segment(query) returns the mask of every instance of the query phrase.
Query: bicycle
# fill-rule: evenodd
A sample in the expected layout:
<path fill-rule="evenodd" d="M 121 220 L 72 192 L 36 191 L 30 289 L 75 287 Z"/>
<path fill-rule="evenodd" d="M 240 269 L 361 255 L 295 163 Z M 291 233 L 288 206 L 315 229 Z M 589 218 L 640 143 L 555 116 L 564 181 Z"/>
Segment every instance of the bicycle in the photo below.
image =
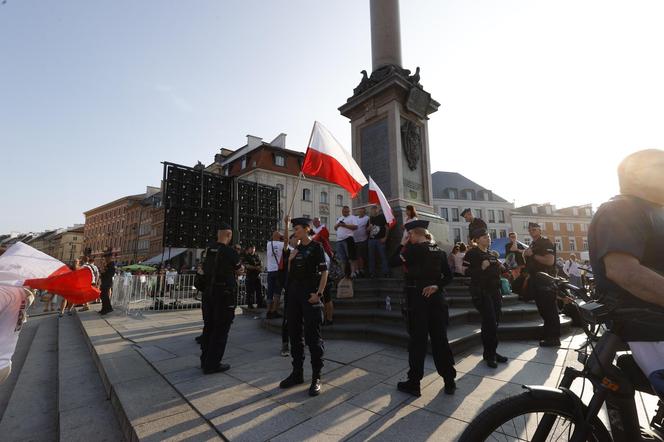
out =
<path fill-rule="evenodd" d="M 655 414 L 648 428 L 642 428 L 639 423 L 634 392 L 639 391 L 655 395 L 650 383 L 638 367 L 631 354 L 622 354 L 616 359 L 617 352 L 629 350 L 627 346 L 612 330 L 610 318 L 618 319 L 624 315 L 659 315 L 647 309 L 628 308 L 611 310 L 596 301 L 586 302 L 579 297 L 572 300 L 581 313 L 583 321 L 590 324 L 608 324 L 607 328 L 594 346 L 589 329 L 583 328 L 589 339 L 578 351 L 578 361 L 583 364 L 583 370 L 567 367 L 558 388 L 539 386 L 524 386 L 525 392 L 502 400 L 492 405 L 473 420 L 461 436 L 460 442 L 476 442 L 488 440 L 509 441 L 581 441 L 610 442 L 664 441 L 664 403 L 660 397 Z M 591 382 L 594 394 L 587 405 L 570 389 L 574 380 L 580 378 Z M 607 408 L 611 433 L 605 426 L 598 416 L 605 404 Z M 562 286 L 569 291 L 568 282 L 542 275 L 557 287 Z"/>

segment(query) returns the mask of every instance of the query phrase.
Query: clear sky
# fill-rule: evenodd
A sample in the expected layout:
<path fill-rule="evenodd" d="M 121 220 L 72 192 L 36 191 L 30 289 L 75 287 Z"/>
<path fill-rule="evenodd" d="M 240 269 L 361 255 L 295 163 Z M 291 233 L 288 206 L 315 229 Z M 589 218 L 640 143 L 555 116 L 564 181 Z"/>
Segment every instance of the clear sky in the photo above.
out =
<path fill-rule="evenodd" d="M 146 185 L 159 185 L 162 159 L 192 165 L 198 160 L 209 164 L 220 147 L 238 148 L 244 144 L 248 133 L 268 140 L 285 131 L 288 147 L 304 151 L 314 119 L 321 121 L 350 149 L 350 124 L 337 111 L 360 81 L 360 69 L 371 70 L 369 0 L 201 0 L 194 2 L 158 0 L 88 1 L 7 0 L 0 8 L 0 232 L 40 230 L 83 222 L 83 211 L 122 196 L 143 192 Z M 401 15 L 404 68 L 421 67 L 421 83 L 442 106 L 430 119 L 432 170 L 458 171 L 518 205 L 549 201 L 560 207 L 589 202 L 599 204 L 617 191 L 615 169 L 622 156 L 642 148 L 664 148 L 664 1 L 652 1 L 402 0 Z"/>

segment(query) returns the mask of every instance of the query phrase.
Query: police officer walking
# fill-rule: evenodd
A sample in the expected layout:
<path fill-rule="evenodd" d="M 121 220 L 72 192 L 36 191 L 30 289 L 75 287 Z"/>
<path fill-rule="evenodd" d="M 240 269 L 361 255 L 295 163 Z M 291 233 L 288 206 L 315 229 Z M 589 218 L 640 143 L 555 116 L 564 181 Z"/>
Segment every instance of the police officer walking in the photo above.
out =
<path fill-rule="evenodd" d="M 311 358 L 312 372 L 312 379 L 309 391 L 309 396 L 319 396 L 321 389 L 320 379 L 323 363 L 324 345 L 321 330 L 323 319 L 323 304 L 322 299 L 327 281 L 328 273 L 324 250 L 321 244 L 312 240 L 309 235 L 311 221 L 306 218 L 296 218 L 291 221 L 294 231 L 295 239 L 300 242 L 295 249 L 291 251 L 289 258 L 289 267 L 287 297 L 287 318 L 293 370 L 291 374 L 279 384 L 281 388 L 288 388 L 303 383 L 304 344 L 308 346 Z M 304 324 L 304 342 L 302 337 L 303 329 Z"/>
<path fill-rule="evenodd" d="M 469 231 L 468 238 L 472 244 L 472 236 L 474 231 L 481 229 L 487 229 L 487 224 L 480 218 L 474 216 L 470 208 L 466 208 L 461 212 L 461 216 L 469 223 L 468 227 Z"/>
<path fill-rule="evenodd" d="M 528 228 L 532 241 L 530 245 L 523 253 L 526 264 L 526 270 L 529 274 L 527 290 L 529 299 L 535 299 L 539 313 L 544 322 L 543 331 L 543 338 L 539 344 L 543 347 L 553 347 L 560 346 L 560 321 L 557 303 L 557 297 L 555 292 L 550 290 L 546 284 L 537 276 L 537 272 L 544 272 L 555 277 L 555 259 L 556 252 L 554 244 L 547 238 L 542 236 L 541 228 L 539 224 L 530 221 Z"/>
<path fill-rule="evenodd" d="M 229 331 L 235 315 L 236 299 L 236 274 L 241 273 L 242 269 L 238 253 L 229 246 L 232 236 L 232 230 L 230 225 L 223 223 L 217 232 L 217 246 L 208 248 L 203 266 L 203 274 L 205 280 L 203 294 L 203 311 L 204 327 L 201 342 L 201 367 L 205 374 L 210 374 L 227 371 L 231 365 L 221 363 L 225 350 Z"/>
<path fill-rule="evenodd" d="M 481 228 L 474 231 L 471 235 L 471 240 L 475 246 L 468 251 L 464 257 L 464 263 L 468 268 L 468 273 L 471 279 L 471 284 L 470 288 L 473 304 L 480 313 L 482 319 L 481 328 L 481 337 L 483 345 L 483 357 L 487 365 L 492 368 L 497 368 L 497 362 L 503 363 L 507 362 L 507 358 L 497 353 L 496 350 L 498 345 L 497 328 L 501 313 L 502 300 L 500 290 L 500 281 L 501 273 L 500 262 L 490 251 L 491 239 L 486 229 Z"/>
<path fill-rule="evenodd" d="M 431 341 L 432 353 L 437 371 L 444 379 L 444 393 L 453 395 L 456 388 L 455 379 L 454 359 L 446 334 L 449 317 L 448 307 L 443 294 L 443 287 L 451 282 L 452 275 L 447 262 L 446 254 L 433 242 L 427 229 L 429 222 L 424 220 L 415 220 L 406 224 L 408 235 L 408 243 L 402 247 L 401 252 L 390 262 L 393 266 L 402 264 L 406 267 L 405 280 L 407 303 L 407 317 L 409 336 L 409 365 L 408 380 L 397 384 L 398 390 L 420 397 L 420 382 L 424 374 L 424 364 L 429 336 Z"/>

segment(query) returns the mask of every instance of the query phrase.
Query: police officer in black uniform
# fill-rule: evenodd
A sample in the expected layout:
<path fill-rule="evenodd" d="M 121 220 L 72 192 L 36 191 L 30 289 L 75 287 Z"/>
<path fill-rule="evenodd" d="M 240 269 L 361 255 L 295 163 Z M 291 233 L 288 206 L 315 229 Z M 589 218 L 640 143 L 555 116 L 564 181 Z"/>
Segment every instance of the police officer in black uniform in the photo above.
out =
<path fill-rule="evenodd" d="M 224 222 L 217 232 L 217 245 L 207 249 L 203 269 L 205 279 L 203 295 L 203 309 L 204 327 L 201 341 L 201 367 L 206 375 L 230 370 L 230 365 L 221 363 L 225 350 L 229 331 L 234 318 L 236 303 L 236 275 L 242 271 L 239 254 L 229 246 L 232 236 L 232 227 Z"/>
<path fill-rule="evenodd" d="M 472 244 L 472 235 L 474 231 L 481 229 L 488 229 L 487 225 L 482 219 L 473 216 L 471 208 L 466 208 L 461 212 L 461 216 L 469 223 L 469 232 L 468 239 Z"/>
<path fill-rule="evenodd" d="M 560 346 L 560 321 L 557 303 L 557 295 L 551 288 L 537 276 L 537 272 L 544 272 L 555 277 L 555 268 L 556 250 L 554 245 L 548 238 L 541 236 L 541 228 L 538 223 L 530 222 L 528 228 L 532 241 L 530 245 L 523 253 L 526 264 L 526 270 L 529 276 L 527 289 L 528 297 L 535 300 L 540 315 L 543 319 L 543 338 L 539 344 L 543 347 L 553 347 Z"/>
<path fill-rule="evenodd" d="M 492 368 L 497 368 L 497 362 L 505 363 L 508 359 L 496 352 L 498 344 L 497 329 L 501 314 L 501 307 L 502 303 L 500 289 L 501 265 L 497 258 L 490 252 L 491 239 L 486 229 L 481 228 L 471 233 L 471 240 L 475 246 L 468 251 L 464 257 L 464 263 L 468 268 L 468 273 L 471 279 L 470 289 L 473 303 L 480 313 L 482 319 L 481 328 L 481 335 L 483 346 L 483 357 L 487 365 Z"/>
<path fill-rule="evenodd" d="M 281 388 L 288 388 L 303 383 L 304 343 L 308 345 L 311 357 L 312 373 L 312 381 L 309 390 L 309 396 L 319 396 L 321 389 L 320 377 L 323 364 L 324 345 L 321 330 L 323 319 L 323 304 L 322 299 L 327 281 L 328 271 L 325 259 L 325 253 L 321 244 L 311 240 L 309 234 L 311 220 L 304 218 L 296 218 L 291 221 L 294 229 L 294 234 L 299 243 L 295 249 L 291 251 L 289 258 L 289 269 L 287 295 L 287 318 L 293 369 L 291 374 L 279 384 Z M 304 342 L 302 334 L 303 329 L 304 324 Z"/>
<path fill-rule="evenodd" d="M 408 231 L 408 243 L 401 248 L 401 253 L 390 261 L 393 266 L 402 264 L 406 267 L 405 280 L 408 313 L 407 318 L 409 334 L 409 365 L 408 380 L 397 384 L 398 390 L 420 397 L 420 383 L 424 373 L 424 363 L 427 349 L 428 339 L 430 336 L 433 357 L 437 371 L 445 380 L 444 393 L 453 395 L 456 388 L 455 379 L 454 358 L 445 332 L 449 321 L 448 307 L 444 298 L 443 287 L 450 283 L 453 277 L 448 265 L 446 254 L 434 243 L 427 238 L 429 234 L 427 229 L 429 222 L 424 220 L 415 220 L 405 224 Z"/>

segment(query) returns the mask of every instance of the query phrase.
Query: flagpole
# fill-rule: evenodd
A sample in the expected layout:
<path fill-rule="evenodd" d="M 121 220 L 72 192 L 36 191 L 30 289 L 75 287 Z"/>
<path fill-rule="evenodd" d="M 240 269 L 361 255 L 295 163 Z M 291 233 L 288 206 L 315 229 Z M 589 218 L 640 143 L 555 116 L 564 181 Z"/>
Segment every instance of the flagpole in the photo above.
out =
<path fill-rule="evenodd" d="M 295 198 L 297 194 L 298 189 L 300 182 L 304 176 L 304 174 L 300 170 L 299 174 L 291 200 L 287 214 L 288 217 L 290 217 Z M 315 120 L 314 122 L 311 132 L 309 141 L 307 145 L 307 151 L 311 145 L 315 128 L 316 122 Z M 305 160 L 306 158 L 306 152 L 305 154 Z"/>

